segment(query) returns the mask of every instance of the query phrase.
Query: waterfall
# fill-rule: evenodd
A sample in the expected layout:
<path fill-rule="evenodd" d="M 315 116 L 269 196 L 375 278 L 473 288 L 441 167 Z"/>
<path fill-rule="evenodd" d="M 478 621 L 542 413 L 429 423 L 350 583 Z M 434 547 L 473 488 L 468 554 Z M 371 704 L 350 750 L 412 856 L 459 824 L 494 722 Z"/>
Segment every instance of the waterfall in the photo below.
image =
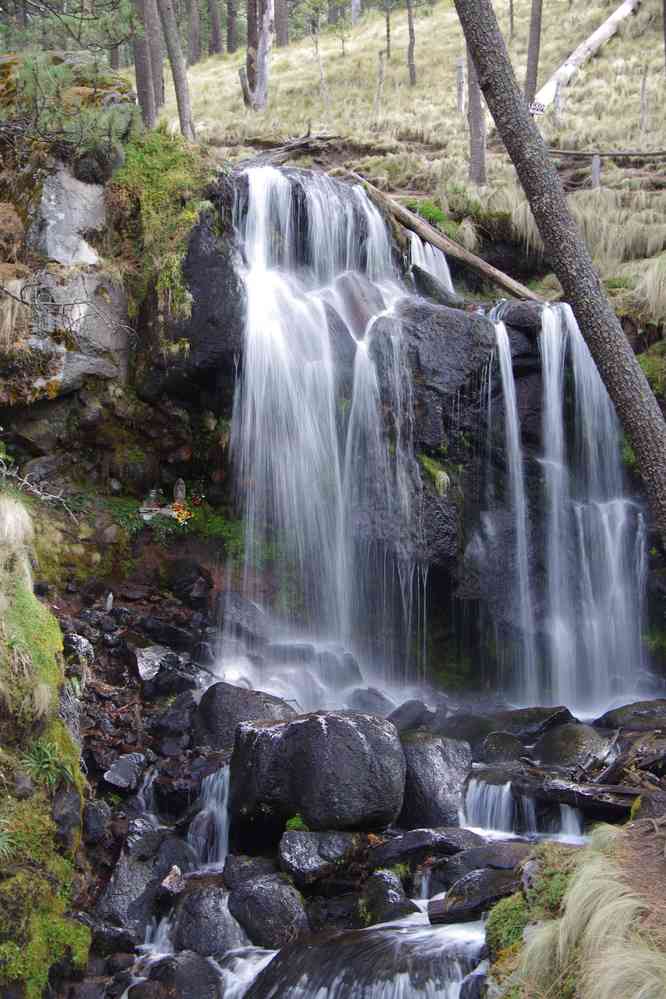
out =
<path fill-rule="evenodd" d="M 488 830 L 507 832 L 512 832 L 514 827 L 514 802 L 510 781 L 500 784 L 491 784 L 473 777 L 468 783 L 465 798 L 464 811 L 461 817 L 461 825 Z"/>
<path fill-rule="evenodd" d="M 202 807 L 193 820 L 188 831 L 188 842 L 193 848 L 200 862 L 206 866 L 222 866 L 228 853 L 229 829 L 228 799 L 229 795 L 229 766 L 224 766 L 219 771 L 204 778 L 202 782 L 201 795 Z"/>
<path fill-rule="evenodd" d="M 435 247 L 421 240 L 416 233 L 410 232 L 410 256 L 411 264 L 418 266 L 432 275 L 440 281 L 449 292 L 454 293 L 454 289 L 447 260 L 445 254 Z"/>
<path fill-rule="evenodd" d="M 532 587 L 529 571 L 529 520 L 525 484 L 523 458 L 516 395 L 509 340 L 504 322 L 498 321 L 495 325 L 504 407 L 505 444 L 507 456 L 509 485 L 509 496 L 513 519 L 513 533 L 516 565 L 514 602 L 520 626 L 521 655 L 519 661 L 520 668 L 518 682 L 522 696 L 530 703 L 536 702 L 539 691 Z"/>
<path fill-rule="evenodd" d="M 480 778 L 470 778 L 465 795 L 464 806 L 459 816 L 460 825 L 482 831 L 485 835 L 517 833 L 528 836 L 544 835 L 579 840 L 583 832 L 583 821 L 581 811 L 568 805 L 560 805 L 556 812 L 539 817 L 535 801 L 531 796 L 514 794 L 511 781 L 500 784 L 492 784 Z"/>
<path fill-rule="evenodd" d="M 404 293 L 393 267 L 390 237 L 383 219 L 360 187 L 350 188 L 324 176 L 257 166 L 246 171 L 236 200 L 235 223 L 242 240 L 247 308 L 243 362 L 234 405 L 232 442 L 237 488 L 245 522 L 244 596 L 261 599 L 259 571 L 271 551 L 283 634 L 305 633 L 310 641 L 333 641 L 362 652 L 385 678 L 405 679 L 413 659 L 414 637 L 424 619 L 426 572 L 413 557 L 420 477 L 413 450 L 411 382 L 393 306 Z M 383 399 L 377 372 L 378 357 L 385 366 L 390 399 Z M 391 333 L 374 340 L 378 317 L 391 317 Z"/>
<path fill-rule="evenodd" d="M 547 666 L 545 687 L 554 703 L 568 703 L 590 711 L 601 709 L 617 695 L 631 695 L 636 689 L 636 674 L 642 665 L 641 637 L 646 551 L 644 519 L 639 505 L 625 494 L 620 448 L 621 433 L 614 409 L 569 305 L 544 309 L 541 343 L 544 387 L 543 427 L 546 516 L 546 604 Z M 565 424 L 565 360 L 570 365 L 573 400 L 573 438 L 567 439 Z"/>

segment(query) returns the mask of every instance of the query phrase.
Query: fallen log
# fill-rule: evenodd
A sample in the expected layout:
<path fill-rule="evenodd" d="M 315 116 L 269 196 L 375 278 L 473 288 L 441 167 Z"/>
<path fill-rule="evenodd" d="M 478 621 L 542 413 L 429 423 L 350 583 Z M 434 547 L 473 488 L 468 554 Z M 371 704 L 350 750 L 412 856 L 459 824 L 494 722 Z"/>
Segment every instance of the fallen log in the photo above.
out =
<path fill-rule="evenodd" d="M 308 134 L 273 148 L 269 148 L 253 157 L 242 161 L 241 166 L 258 165 L 280 165 L 292 158 L 310 153 L 311 154 L 321 152 L 329 143 L 340 140 L 340 136 L 330 135 L 312 135 Z"/>
<path fill-rule="evenodd" d="M 617 31 L 621 22 L 636 10 L 642 0 L 625 0 L 583 43 L 582 42 L 548 80 L 535 96 L 535 102 L 547 106 L 553 104 L 559 87 L 567 86 L 580 67 L 586 63 Z"/>
<path fill-rule="evenodd" d="M 463 263 L 514 297 L 537 302 L 544 301 L 541 297 L 519 282 L 514 280 L 473 253 L 449 238 L 395 200 L 382 193 L 372 184 L 356 173 L 351 171 L 350 175 L 362 184 L 369 196 L 379 208 L 390 215 L 403 227 L 415 233 L 423 240 L 438 248 L 448 256 Z"/>

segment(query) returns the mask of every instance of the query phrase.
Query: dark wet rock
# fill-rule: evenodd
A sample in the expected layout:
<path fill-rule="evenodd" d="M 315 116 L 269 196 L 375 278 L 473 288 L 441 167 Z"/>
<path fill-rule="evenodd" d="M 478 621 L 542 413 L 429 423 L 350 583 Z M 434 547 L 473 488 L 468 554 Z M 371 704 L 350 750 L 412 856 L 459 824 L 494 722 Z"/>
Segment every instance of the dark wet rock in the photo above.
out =
<path fill-rule="evenodd" d="M 632 805 L 639 792 L 638 788 L 585 783 L 579 783 L 561 778 L 552 778 L 549 774 L 527 769 L 516 770 L 511 778 L 513 791 L 550 805 L 566 804 L 579 809 L 586 818 L 608 821 L 618 821 L 628 816 Z"/>
<path fill-rule="evenodd" d="M 60 846 L 68 852 L 72 851 L 78 842 L 81 826 L 81 816 L 82 804 L 80 794 L 74 787 L 67 785 L 55 792 L 52 808 L 52 815 L 56 828 L 56 838 Z"/>
<path fill-rule="evenodd" d="M 108 958 L 106 964 L 107 974 L 114 975 L 119 972 L 128 970 L 133 967 L 136 959 L 134 953 L 124 953 L 115 953 Z"/>
<path fill-rule="evenodd" d="M 526 860 L 532 849 L 531 844 L 517 841 L 491 843 L 462 851 L 449 858 L 435 861 L 431 867 L 430 895 L 434 895 L 449 889 L 459 879 L 475 870 L 487 869 L 512 871 Z"/>
<path fill-rule="evenodd" d="M 430 724 L 431 731 L 446 738 L 468 742 L 475 757 L 477 758 L 484 740 L 497 727 L 494 721 L 484 716 L 465 713 L 451 714 L 446 706 L 438 709 Z"/>
<path fill-rule="evenodd" d="M 163 986 L 167 999 L 223 999 L 224 989 L 219 973 L 207 959 L 190 951 L 181 951 L 180 953 L 163 958 L 151 966 L 149 973 L 149 981 Z M 140 993 L 135 998 L 130 990 L 129 999 L 145 999 Z"/>
<path fill-rule="evenodd" d="M 283 947 L 309 928 L 307 916 L 301 896 L 285 875 L 272 875 L 249 881 L 244 881 L 233 889 L 229 897 L 229 910 L 241 925 L 255 945 L 271 949 Z"/>
<path fill-rule="evenodd" d="M 340 654 L 327 650 L 317 654 L 317 675 L 326 686 L 333 689 L 345 689 L 362 682 L 363 678 L 359 665 L 354 656 L 348 652 Z"/>
<path fill-rule="evenodd" d="M 389 698 L 380 691 L 374 688 L 358 688 L 351 693 L 347 699 L 347 706 L 353 711 L 382 716 L 386 716 L 395 710 L 395 705 Z"/>
<path fill-rule="evenodd" d="M 89 640 L 81 635 L 73 632 L 70 632 L 63 635 L 63 650 L 68 668 L 72 669 L 78 666 L 79 676 L 83 670 L 91 667 L 94 662 L 95 655 L 93 646 Z"/>
<path fill-rule="evenodd" d="M 666 815 L 666 790 L 656 789 L 652 791 L 641 789 L 641 795 L 636 799 L 638 806 L 633 813 L 633 818 L 637 820 L 645 818 L 660 818 Z"/>
<path fill-rule="evenodd" d="M 279 861 L 281 869 L 292 878 L 297 886 L 304 887 L 333 873 L 339 865 L 346 863 L 366 845 L 367 841 L 361 834 L 338 832 L 308 832 L 292 830 L 284 832 L 279 845 Z"/>
<path fill-rule="evenodd" d="M 174 948 L 178 950 L 190 950 L 202 956 L 209 956 L 219 960 L 227 951 L 247 944 L 247 939 L 237 920 L 230 913 L 228 904 L 229 892 L 222 888 L 212 886 L 200 888 L 189 892 L 180 900 L 176 910 L 173 936 Z"/>
<path fill-rule="evenodd" d="M 595 726 L 600 728 L 615 729 L 620 728 L 635 731 L 647 731 L 666 728 L 666 699 L 654 699 L 656 700 L 641 701 L 608 711 L 594 722 Z"/>
<path fill-rule="evenodd" d="M 500 899 L 512 894 L 520 889 L 520 876 L 512 870 L 503 870 L 484 869 L 470 871 L 452 885 L 444 899 L 431 900 L 428 907 L 428 914 L 431 923 L 452 923 L 468 921 L 477 919 Z"/>
<path fill-rule="evenodd" d="M 267 661 L 278 664 L 312 663 L 315 659 L 316 651 L 313 645 L 302 643 L 269 643 L 263 650 L 263 654 Z"/>
<path fill-rule="evenodd" d="M 367 926 L 403 918 L 418 911 L 418 906 L 406 896 L 405 892 L 400 879 L 397 874 L 389 870 L 378 870 L 368 878 L 363 887 L 363 893 L 358 905 L 362 923 Z"/>
<path fill-rule="evenodd" d="M 25 800 L 29 798 L 34 794 L 35 788 L 31 777 L 27 774 L 21 771 L 16 774 L 14 781 L 14 796 L 19 800 Z"/>
<path fill-rule="evenodd" d="M 482 761 L 489 764 L 514 762 L 526 755 L 526 751 L 520 739 L 508 732 L 491 732 L 483 741 L 479 754 Z"/>
<path fill-rule="evenodd" d="M 140 753 L 132 753 L 119 756 L 104 774 L 104 779 L 106 783 L 122 791 L 135 791 L 139 786 L 147 765 L 146 757 Z"/>
<path fill-rule="evenodd" d="M 415 264 L 410 267 L 415 287 L 419 294 L 437 304 L 451 308 L 462 309 L 465 305 L 465 300 L 460 296 L 448 290 L 441 281 L 428 271 Z"/>
<path fill-rule="evenodd" d="M 416 700 L 408 700 L 402 704 L 391 713 L 388 718 L 396 727 L 399 733 L 420 728 L 422 726 L 426 726 L 433 718 L 434 714 L 422 701 Z"/>
<path fill-rule="evenodd" d="M 194 729 L 198 744 L 217 749 L 231 749 L 238 724 L 244 721 L 282 721 L 295 717 L 295 711 L 286 701 L 267 693 L 220 682 L 209 687 L 202 697 L 194 716 Z"/>
<path fill-rule="evenodd" d="M 493 729 L 504 731 L 514 735 L 526 742 L 533 742 L 546 732 L 560 725 L 576 722 L 569 709 L 563 706 L 554 707 L 537 707 L 507 710 L 495 712 L 491 716 L 495 724 Z"/>
<path fill-rule="evenodd" d="M 608 751 L 609 741 L 594 728 L 585 724 L 571 723 L 559 726 L 546 732 L 536 743 L 532 751 L 535 760 L 542 764 L 559 766 L 580 766 L 604 759 Z"/>
<path fill-rule="evenodd" d="M 151 732 L 158 735 L 171 737 L 186 736 L 186 741 L 183 746 L 189 745 L 189 734 L 192 722 L 192 714 L 196 706 L 196 699 L 189 690 L 176 697 L 172 704 L 164 711 L 152 717 L 149 724 L 149 728 Z"/>
<path fill-rule="evenodd" d="M 105 995 L 106 999 L 120 999 L 126 991 L 132 984 L 133 976 L 131 971 L 127 970 L 126 971 L 118 972 L 110 982 L 106 985 Z"/>
<path fill-rule="evenodd" d="M 256 857 L 237 854 L 229 854 L 225 861 L 223 875 L 225 883 L 229 889 L 233 889 L 242 883 L 249 880 L 256 880 L 261 877 L 279 873 L 277 865 L 273 859 L 264 857 Z"/>
<path fill-rule="evenodd" d="M 181 652 L 191 652 L 195 643 L 195 637 L 190 630 L 181 626 L 154 616 L 150 615 L 141 619 L 140 624 L 142 630 L 156 642 Z"/>
<path fill-rule="evenodd" d="M 257 604 L 244 598 L 240 594 L 233 592 L 221 593 L 217 612 L 226 633 L 233 637 L 238 638 L 246 642 L 252 647 L 261 647 L 265 645 L 270 634 L 271 626 L 270 619 L 264 610 Z"/>
<path fill-rule="evenodd" d="M 405 862 L 415 865 L 422 863 L 428 856 L 451 856 L 465 850 L 484 845 L 485 841 L 482 837 L 466 829 L 455 827 L 411 830 L 370 849 L 368 856 L 368 863 L 371 868 L 386 867 Z"/>
<path fill-rule="evenodd" d="M 70 986 L 68 994 L 68 999 L 105 999 L 106 991 L 106 980 L 97 980 L 87 979 L 82 982 L 76 982 Z M 3 994 L 3 999 L 11 999 L 11 993 L 7 992 Z"/>
<path fill-rule="evenodd" d="M 92 933 L 91 940 L 91 953 L 103 957 L 108 956 L 119 951 L 128 952 L 134 950 L 136 941 L 132 933 L 124 928 L 102 922 L 93 922 L 91 928 Z"/>
<path fill-rule="evenodd" d="M 521 330 L 533 336 L 537 336 L 541 332 L 542 306 L 536 303 L 513 301 L 508 301 L 503 304 L 501 316 L 503 321 L 508 325 Z"/>
<path fill-rule="evenodd" d="M 404 828 L 421 828 L 429 826 L 451 826 L 456 824 L 463 799 L 463 788 L 472 764 L 472 754 L 468 743 L 445 738 L 428 733 L 412 733 L 402 740 L 406 763 L 405 793 L 403 807 L 397 823 Z"/>
<path fill-rule="evenodd" d="M 306 901 L 306 906 L 310 927 L 313 933 L 317 933 L 325 929 L 350 929 L 361 925 L 358 903 L 360 899 L 360 894 L 349 892 L 344 894 L 330 898 L 323 896 L 316 896 Z"/>
<path fill-rule="evenodd" d="M 231 762 L 230 808 L 233 834 L 278 838 L 287 819 L 299 813 L 310 830 L 345 830 L 382 828 L 395 820 L 402 806 L 405 775 L 405 760 L 395 727 L 385 720 L 370 715 L 347 712 L 314 712 L 283 723 L 243 723 L 238 726 Z"/>
<path fill-rule="evenodd" d="M 484 972 L 475 971 L 464 979 L 460 987 L 459 999 L 485 999 L 487 977 Z"/>
<path fill-rule="evenodd" d="M 166 570 L 168 587 L 174 595 L 184 603 L 195 609 L 202 610 L 206 608 L 208 604 L 209 595 L 213 587 L 213 580 L 209 570 L 194 559 L 183 558 L 166 561 Z"/>

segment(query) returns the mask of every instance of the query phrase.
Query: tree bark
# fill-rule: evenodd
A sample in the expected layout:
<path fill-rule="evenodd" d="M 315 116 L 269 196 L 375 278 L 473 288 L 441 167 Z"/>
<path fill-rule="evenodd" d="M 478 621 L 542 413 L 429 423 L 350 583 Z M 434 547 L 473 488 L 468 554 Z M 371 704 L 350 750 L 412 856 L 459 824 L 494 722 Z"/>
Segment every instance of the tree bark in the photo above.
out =
<path fill-rule="evenodd" d="M 192 116 L 190 95 L 186 64 L 182 49 L 172 0 L 157 0 L 158 7 L 173 79 L 178 109 L 181 132 L 187 140 L 192 142 L 196 139 Z"/>
<path fill-rule="evenodd" d="M 391 57 L 391 4 L 392 0 L 384 0 L 385 28 L 385 38 L 386 42 L 385 51 L 387 62 Z"/>
<path fill-rule="evenodd" d="M 227 0 L 227 52 L 231 54 L 235 53 L 238 47 L 237 30 L 237 5 L 236 0 Z"/>
<path fill-rule="evenodd" d="M 157 111 L 164 105 L 165 99 L 164 67 L 163 63 L 162 34 L 156 0 L 144 0 L 146 31 L 151 67 L 152 79 Z"/>
<path fill-rule="evenodd" d="M 509 40 L 512 41 L 514 36 L 515 31 L 514 14 L 514 0 L 509 0 Z"/>
<path fill-rule="evenodd" d="M 616 33 L 621 22 L 636 10 L 642 0 L 624 0 L 616 10 L 580 45 L 556 71 L 536 94 L 535 100 L 547 106 L 553 102 L 558 86 L 563 87 L 567 85 L 580 67 L 586 62 Z"/>
<path fill-rule="evenodd" d="M 339 6 L 336 0 L 329 0 L 327 11 L 327 23 L 331 26 L 337 24 L 339 16 Z"/>
<path fill-rule="evenodd" d="M 663 27 L 664 49 L 665 69 L 666 71 L 666 0 L 663 0 L 662 11 Z"/>
<path fill-rule="evenodd" d="M 469 180 L 480 187 L 486 184 L 486 140 L 485 117 L 481 99 L 481 92 L 472 55 L 468 45 L 467 50 L 468 102 L 468 119 L 470 147 Z"/>
<path fill-rule="evenodd" d="M 260 0 L 261 10 L 261 18 L 256 66 L 256 84 L 253 95 L 253 109 L 259 111 L 266 108 L 268 100 L 268 95 L 270 56 L 274 38 L 274 0 Z"/>
<path fill-rule="evenodd" d="M 408 27 L 408 37 L 407 60 L 410 85 L 415 86 L 417 81 L 415 59 L 415 46 L 416 42 L 415 33 L 413 5 L 413 0 L 406 0 L 406 4 Z"/>
<path fill-rule="evenodd" d="M 542 6 L 542 0 L 532 0 L 531 9 L 525 87 L 525 98 L 528 104 L 534 101 L 537 87 L 541 34 Z"/>
<path fill-rule="evenodd" d="M 288 7 L 287 0 L 275 0 L 275 11 L 276 45 L 283 48 L 289 44 L 289 30 Z"/>
<path fill-rule="evenodd" d="M 120 44 L 112 47 L 109 51 L 109 60 L 110 68 L 116 71 L 120 69 Z"/>
<path fill-rule="evenodd" d="M 223 40 L 219 0 L 208 0 L 208 4 L 211 30 L 210 33 L 209 52 L 210 56 L 223 53 Z"/>
<path fill-rule="evenodd" d="M 587 248 L 569 210 L 562 185 L 539 131 L 532 121 L 514 75 L 506 48 L 490 0 L 454 0 L 486 100 L 527 197 L 544 244 L 548 258 L 570 304 L 636 456 L 657 528 L 665 544 L 666 536 L 666 423 L 650 387 L 606 295 Z"/>
<path fill-rule="evenodd" d="M 201 58 L 201 22 L 199 4 L 199 0 L 188 0 L 188 19 L 189 23 L 188 36 L 188 65 L 196 64 Z"/>
<path fill-rule="evenodd" d="M 147 129 L 154 128 L 157 118 L 157 114 L 148 41 L 145 23 L 145 5 L 144 0 L 133 0 L 136 14 L 136 27 L 133 45 L 135 72 L 138 99 L 144 124 Z"/>
<path fill-rule="evenodd" d="M 259 37 L 259 14 L 258 7 L 261 0 L 247 0 L 246 7 L 247 33 L 246 56 L 246 66 L 247 82 L 251 95 L 256 90 L 257 56 Z"/>

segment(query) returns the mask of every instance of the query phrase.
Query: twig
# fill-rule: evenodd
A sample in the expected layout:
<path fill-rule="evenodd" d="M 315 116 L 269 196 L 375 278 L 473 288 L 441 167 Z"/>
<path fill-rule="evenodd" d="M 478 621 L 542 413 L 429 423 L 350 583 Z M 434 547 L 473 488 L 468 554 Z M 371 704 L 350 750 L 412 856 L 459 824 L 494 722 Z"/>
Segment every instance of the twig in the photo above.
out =
<path fill-rule="evenodd" d="M 47 503 L 60 505 L 74 522 L 78 524 L 78 520 L 64 496 L 62 490 L 58 493 L 52 493 L 35 483 L 29 476 L 22 476 L 18 470 L 9 466 L 4 459 L 0 456 L 0 480 L 11 481 L 19 490 L 26 492 Z"/>

